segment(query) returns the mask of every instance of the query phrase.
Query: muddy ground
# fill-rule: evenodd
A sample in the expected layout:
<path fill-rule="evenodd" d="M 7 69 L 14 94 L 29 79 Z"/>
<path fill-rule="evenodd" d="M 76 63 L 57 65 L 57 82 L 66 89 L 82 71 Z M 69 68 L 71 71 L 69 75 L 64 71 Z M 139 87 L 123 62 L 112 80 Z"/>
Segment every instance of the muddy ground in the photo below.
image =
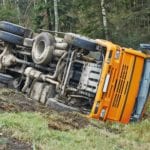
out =
<path fill-rule="evenodd" d="M 41 114 L 47 121 L 48 119 L 48 127 L 55 130 L 64 131 L 66 132 L 73 129 L 79 129 L 87 127 L 89 125 L 91 125 L 97 128 L 99 128 L 99 126 L 98 126 L 80 114 L 75 112 L 57 112 L 48 107 L 46 107 L 38 102 L 30 99 L 21 93 L 17 91 L 4 88 L 0 88 L 0 113 L 9 112 L 17 112 L 15 113 L 24 112 L 37 112 Z M 12 137 L 10 133 L 3 133 L 1 127 L 0 130 L 0 150 L 28 150 L 33 149 L 33 144 L 24 142 Z M 107 131 L 112 132 L 115 134 L 119 134 L 123 131 L 113 128 L 113 129 L 109 127 L 110 126 L 105 124 L 104 127 Z M 150 117 L 150 113 L 145 113 L 147 114 L 144 116 L 144 120 L 145 119 Z M 102 121 L 101 124 L 103 124 Z"/>
<path fill-rule="evenodd" d="M 21 93 L 20 92 L 4 88 L 0 88 L 0 113 L 9 112 L 26 112 L 24 111 L 33 112 L 40 112 L 48 121 L 48 127 L 55 130 L 63 131 L 67 131 L 71 129 L 78 129 L 83 128 L 89 125 L 90 124 L 88 119 L 84 117 L 77 113 L 73 112 L 56 112 L 56 111 L 51 109 L 51 108 L 46 107 L 38 102 L 30 99 L 26 96 Z M 2 133 L 0 129 L 0 150 L 18 150 L 16 149 L 23 150 L 28 150 L 32 149 L 32 147 L 30 143 L 26 143 L 18 140 L 19 139 L 11 138 L 11 137 L 10 133 Z"/>
<path fill-rule="evenodd" d="M 0 150 L 32 150 L 33 149 L 30 143 L 26 143 L 15 138 L 13 138 L 7 135 L 2 135 L 1 133 L 0 138 Z"/>
<path fill-rule="evenodd" d="M 57 130 L 69 130 L 70 128 L 73 129 L 78 129 L 83 128 L 89 124 L 89 120 L 78 113 L 74 112 L 56 112 L 53 108 L 53 110 L 49 107 L 47 107 L 43 105 L 36 101 L 30 99 L 26 96 L 21 93 L 20 92 L 8 89 L 1 89 L 0 92 L 0 113 L 7 112 L 21 112 L 25 111 L 32 112 L 39 112 L 45 115 L 43 116 L 47 118 L 45 119 L 49 119 L 50 123 L 49 122 L 49 127 Z M 63 126 L 62 128 L 60 127 Z M 58 123 L 58 127 L 57 125 Z"/>

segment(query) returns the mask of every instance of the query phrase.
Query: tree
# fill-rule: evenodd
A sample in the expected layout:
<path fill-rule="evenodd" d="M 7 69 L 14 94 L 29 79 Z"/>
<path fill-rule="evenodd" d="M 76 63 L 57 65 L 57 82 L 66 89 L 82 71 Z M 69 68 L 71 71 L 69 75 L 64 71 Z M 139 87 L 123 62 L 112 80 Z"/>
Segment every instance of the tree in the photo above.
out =
<path fill-rule="evenodd" d="M 148 0 L 141 1 L 137 0 L 116 0 L 108 1 L 110 0 L 105 0 L 105 7 L 107 11 L 108 26 L 109 30 L 108 29 L 110 40 L 111 40 L 122 45 L 126 47 L 132 47 L 136 48 L 140 45 L 138 44 L 142 42 L 148 43 L 149 41 L 150 34 L 149 30 L 150 26 L 150 20 L 149 22 L 150 14 L 150 1 Z"/>
<path fill-rule="evenodd" d="M 6 7 L 6 2 L 7 1 L 3 0 L 3 6 Z"/>
<path fill-rule="evenodd" d="M 88 0 L 43 0 L 0 0 L 0 20 L 7 20 L 15 23 L 19 23 L 24 26 L 32 28 L 36 30 L 40 28 L 56 31 L 69 32 L 73 32 L 87 36 L 95 39 L 97 38 L 108 39 L 114 42 L 127 47 L 138 47 L 139 43 L 144 42 L 146 43 L 149 42 L 150 32 L 150 0 L 92 0 L 94 1 Z"/>
<path fill-rule="evenodd" d="M 21 15 L 20 17 L 21 14 L 20 13 L 19 0 L 16 0 L 17 12 L 18 16 L 17 14 L 18 18 L 19 25 L 21 22 Z"/>
<path fill-rule="evenodd" d="M 16 7 L 13 6 L 15 5 L 9 5 L 8 1 L 4 0 L 2 2 L 1 0 L 0 11 L 0 20 L 10 21 L 16 23 L 18 23 L 18 19 L 16 17 L 17 12 Z"/>
<path fill-rule="evenodd" d="M 55 23 L 55 32 L 58 32 L 59 24 L 58 10 L 58 7 L 57 0 L 54 0 L 54 9 Z M 57 36 L 57 33 L 56 34 Z"/>
<path fill-rule="evenodd" d="M 101 0 L 101 9 L 102 17 L 103 25 L 105 37 L 105 39 L 109 40 L 108 39 L 108 29 L 107 22 L 106 13 L 105 4 L 105 0 Z"/>

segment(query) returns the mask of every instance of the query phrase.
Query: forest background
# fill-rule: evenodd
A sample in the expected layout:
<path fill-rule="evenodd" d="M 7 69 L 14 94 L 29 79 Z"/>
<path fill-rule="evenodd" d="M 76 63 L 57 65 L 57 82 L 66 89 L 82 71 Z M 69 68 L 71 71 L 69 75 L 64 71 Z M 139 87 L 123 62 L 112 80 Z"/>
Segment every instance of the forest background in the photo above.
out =
<path fill-rule="evenodd" d="M 94 39 L 98 38 L 103 39 L 107 39 L 123 46 L 128 47 L 138 48 L 140 43 L 150 43 L 150 0 L 0 0 L 0 20 L 5 20 L 13 22 L 26 27 L 31 28 L 35 31 L 39 29 L 45 29 L 53 31 L 66 32 L 73 32 L 87 36 Z"/>

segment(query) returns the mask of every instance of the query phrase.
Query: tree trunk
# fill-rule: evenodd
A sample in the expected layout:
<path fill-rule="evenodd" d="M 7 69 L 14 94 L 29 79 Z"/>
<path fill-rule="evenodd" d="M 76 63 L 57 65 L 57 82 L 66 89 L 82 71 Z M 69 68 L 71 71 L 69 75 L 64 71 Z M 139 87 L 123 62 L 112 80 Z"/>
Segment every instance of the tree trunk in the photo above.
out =
<path fill-rule="evenodd" d="M 54 0 L 54 9 L 55 23 L 55 30 L 56 34 L 55 35 L 57 36 L 58 29 L 59 27 L 59 23 L 58 10 L 57 0 Z"/>
<path fill-rule="evenodd" d="M 44 18 L 46 25 L 46 29 L 51 30 L 52 30 L 52 27 L 50 17 L 50 12 L 49 8 L 50 7 L 46 7 L 46 13 L 45 11 L 46 16 L 45 14 L 45 20 Z M 45 5 L 47 6 L 48 4 L 47 0 L 45 0 Z"/>
<path fill-rule="evenodd" d="M 3 3 L 3 7 L 6 7 L 6 2 L 7 1 L 3 0 L 2 5 Z"/>
<path fill-rule="evenodd" d="M 101 0 L 101 8 L 102 18 L 104 31 L 105 39 L 109 40 L 108 39 L 108 30 L 107 21 L 106 14 L 106 10 L 104 4 L 105 6 L 105 0 Z"/>
<path fill-rule="evenodd" d="M 35 9 L 36 4 L 36 0 L 33 0 L 33 8 Z"/>
<path fill-rule="evenodd" d="M 21 23 L 21 18 L 20 14 L 21 16 L 20 11 L 19 4 L 19 0 L 17 0 L 16 3 L 17 7 L 17 11 L 18 15 L 17 14 L 18 17 L 18 21 L 20 25 Z"/>

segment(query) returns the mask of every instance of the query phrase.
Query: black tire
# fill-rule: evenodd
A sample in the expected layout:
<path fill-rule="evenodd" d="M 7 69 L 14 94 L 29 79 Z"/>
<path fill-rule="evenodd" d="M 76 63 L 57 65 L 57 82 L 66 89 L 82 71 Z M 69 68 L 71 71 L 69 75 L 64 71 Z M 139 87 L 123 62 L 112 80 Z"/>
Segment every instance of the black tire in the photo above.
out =
<path fill-rule="evenodd" d="M 0 21 L 0 30 L 1 30 L 15 34 L 21 36 L 26 37 L 30 37 L 32 33 L 32 31 L 21 26 L 8 22 L 4 21 Z"/>
<path fill-rule="evenodd" d="M 64 38 L 64 40 L 68 43 L 73 45 L 74 46 L 84 49 L 91 51 L 96 51 L 96 44 L 95 40 L 91 39 L 90 39 L 86 37 L 71 33 L 67 33 Z"/>
<path fill-rule="evenodd" d="M 53 53 L 55 46 L 55 41 L 54 37 L 49 33 L 43 32 L 41 33 L 35 37 L 32 49 L 32 58 L 34 62 L 34 63 L 42 65 L 46 65 L 50 63 L 52 59 Z"/>
<path fill-rule="evenodd" d="M 0 40 L 13 44 L 19 45 L 23 45 L 24 38 L 20 36 L 16 35 L 13 34 L 8 32 L 2 31 L 0 31 Z"/>

